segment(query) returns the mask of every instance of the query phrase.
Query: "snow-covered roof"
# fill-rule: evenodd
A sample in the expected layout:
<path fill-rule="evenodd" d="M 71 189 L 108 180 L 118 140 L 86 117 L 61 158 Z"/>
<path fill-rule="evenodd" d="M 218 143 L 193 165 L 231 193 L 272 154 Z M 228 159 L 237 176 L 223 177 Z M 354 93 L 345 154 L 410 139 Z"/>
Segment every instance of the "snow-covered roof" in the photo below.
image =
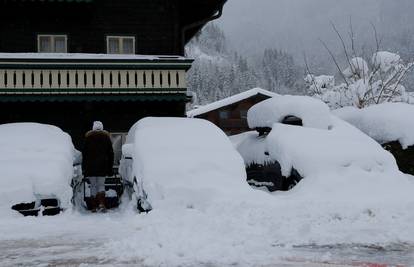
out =
<path fill-rule="evenodd" d="M 150 60 L 187 60 L 190 59 L 185 57 L 179 56 L 172 56 L 150 55 L 124 54 L 108 54 L 74 53 L 0 53 L 0 59 L 55 59 L 78 60 Z"/>
<path fill-rule="evenodd" d="M 187 117 L 196 117 L 202 114 L 225 107 L 249 98 L 261 94 L 259 95 L 264 95 L 269 97 L 273 97 L 278 95 L 278 94 L 259 88 L 253 88 L 255 89 L 248 90 L 246 91 L 229 97 L 197 108 L 189 111 L 187 113 Z"/>
<path fill-rule="evenodd" d="M 404 148 L 414 145 L 414 105 L 402 103 L 384 103 L 382 104 L 375 105 L 362 109 L 350 108 L 348 107 L 334 111 L 334 114 L 354 125 L 366 134 L 380 143 L 386 143 L 394 141 L 399 141 Z"/>
<path fill-rule="evenodd" d="M 326 104 L 319 100 L 308 96 L 297 96 L 286 95 L 282 96 L 278 96 L 261 102 L 252 107 L 248 112 L 248 123 L 250 128 L 253 129 L 263 127 L 272 128 L 273 124 L 280 122 L 287 116 L 295 116 L 302 119 L 303 126 L 308 127 L 324 129 L 328 129 L 331 124 L 331 116 L 329 108 Z"/>

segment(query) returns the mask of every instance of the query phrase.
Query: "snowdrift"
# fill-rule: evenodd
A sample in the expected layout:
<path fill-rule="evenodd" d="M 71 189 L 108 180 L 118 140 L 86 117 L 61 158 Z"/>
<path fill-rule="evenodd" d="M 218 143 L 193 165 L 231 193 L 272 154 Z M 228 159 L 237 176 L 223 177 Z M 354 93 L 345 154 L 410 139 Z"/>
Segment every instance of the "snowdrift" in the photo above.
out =
<path fill-rule="evenodd" d="M 335 114 L 341 118 L 347 121 L 374 139 L 381 144 L 395 141 L 399 141 L 404 148 L 414 145 L 414 106 L 409 104 L 401 103 L 385 103 L 383 104 L 374 105 L 363 109 L 358 109 L 350 107 L 345 108 L 334 111 Z"/>
<path fill-rule="evenodd" d="M 144 188 L 148 194 L 149 200 L 155 209 L 170 204 L 182 206 L 204 206 L 211 202 L 218 202 L 224 199 L 230 199 L 239 194 L 248 194 L 252 191 L 247 184 L 243 161 L 223 132 L 208 121 L 196 119 L 168 118 L 147 118 L 140 121 L 130 129 L 126 142 L 133 145 L 133 172 L 137 178 L 143 180 Z"/>
<path fill-rule="evenodd" d="M 248 113 L 248 119 L 251 127 L 268 127 L 273 129 L 268 136 L 261 136 L 256 132 L 250 132 L 231 137 L 232 142 L 244 159 L 246 165 L 253 163 L 262 164 L 277 161 L 281 166 L 283 176 L 289 176 L 294 168 L 304 178 L 292 191 L 288 193 L 290 201 L 300 203 L 304 201 L 309 202 L 352 204 L 356 208 L 380 207 L 386 199 L 394 204 L 401 202 L 414 200 L 410 194 L 414 189 L 413 180 L 400 172 L 393 156 L 382 148 L 377 142 L 350 124 L 332 115 L 326 104 L 308 97 L 280 96 L 260 103 L 251 108 Z M 303 120 L 303 126 L 293 126 L 280 123 L 286 115 L 294 115 Z M 376 116 L 382 118 L 379 123 L 386 125 L 387 115 Z M 396 124 L 390 126 L 397 129 L 408 129 Z M 353 114 L 353 109 L 346 109 L 344 113 Z M 390 110 L 389 115 L 393 114 Z"/>
<path fill-rule="evenodd" d="M 58 128 L 50 125 L 46 125 L 31 123 L 0 124 L 0 209 L 9 209 L 12 205 L 23 202 L 31 202 L 35 200 L 35 194 L 44 195 L 56 195 L 61 201 L 64 206 L 68 206 L 71 195 L 70 181 L 73 174 L 73 166 L 74 148 L 70 136 Z"/>

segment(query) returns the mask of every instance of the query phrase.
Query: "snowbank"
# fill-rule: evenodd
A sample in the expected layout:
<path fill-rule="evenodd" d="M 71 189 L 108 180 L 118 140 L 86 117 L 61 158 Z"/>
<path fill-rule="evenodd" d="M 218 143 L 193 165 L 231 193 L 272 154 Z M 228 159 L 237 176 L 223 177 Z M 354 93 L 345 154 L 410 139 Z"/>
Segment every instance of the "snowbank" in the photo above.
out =
<path fill-rule="evenodd" d="M 155 210 L 161 206 L 171 204 L 184 206 L 204 206 L 211 202 L 216 202 L 227 198 L 231 198 L 241 193 L 252 193 L 246 182 L 246 175 L 242 158 L 235 150 L 225 134 L 219 129 L 208 121 L 196 119 L 168 118 L 145 118 L 134 125 L 128 134 L 127 143 L 133 143 L 134 149 L 132 155 L 134 160 L 133 171 L 136 177 L 143 180 L 144 187 L 148 194 L 150 200 Z"/>
<path fill-rule="evenodd" d="M 394 141 L 399 141 L 403 148 L 414 145 L 414 106 L 409 104 L 401 103 L 383 103 L 385 104 L 374 105 L 363 109 L 349 108 L 340 109 L 333 112 L 337 115 L 350 123 L 378 142 L 382 144 Z"/>
<path fill-rule="evenodd" d="M 305 127 L 309 127 L 323 129 L 328 129 L 331 124 L 331 117 L 329 107 L 320 100 L 304 96 L 294 96 L 287 95 L 283 96 L 278 96 L 264 101 L 253 106 L 248 112 L 248 124 L 251 129 L 268 127 L 266 128 L 271 128 L 274 123 L 281 122 L 286 116 L 295 116 L 302 119 L 302 122 Z"/>
<path fill-rule="evenodd" d="M 70 181 L 73 174 L 73 157 L 75 156 L 74 149 L 70 136 L 58 128 L 53 126 L 32 123 L 0 124 L 0 208 L 10 209 L 12 205 L 23 202 L 31 202 L 35 200 L 35 194 L 46 195 L 54 195 L 58 196 L 64 205 L 68 206 L 71 195 Z"/>

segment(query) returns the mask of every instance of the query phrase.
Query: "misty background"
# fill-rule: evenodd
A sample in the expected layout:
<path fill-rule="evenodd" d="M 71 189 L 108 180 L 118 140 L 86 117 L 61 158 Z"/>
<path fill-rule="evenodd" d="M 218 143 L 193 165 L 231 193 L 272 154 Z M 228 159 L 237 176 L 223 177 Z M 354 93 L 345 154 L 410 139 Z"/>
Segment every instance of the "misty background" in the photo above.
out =
<path fill-rule="evenodd" d="M 305 54 L 312 72 L 316 74 L 327 74 L 334 75 L 338 72 L 331 58 L 320 40 L 324 41 L 334 53 L 340 63 L 344 63 L 343 52 L 339 39 L 332 27 L 331 22 L 338 28 L 349 47 L 350 45 L 349 31 L 352 25 L 356 50 L 361 56 L 372 54 L 376 48 L 374 26 L 378 34 L 381 49 L 397 53 L 406 61 L 414 61 L 414 1 L 408 0 L 228 0 L 222 18 L 208 25 L 187 47 L 187 54 L 197 59 L 190 74 L 189 83 L 190 89 L 197 94 L 196 104 L 204 104 L 255 87 L 259 87 L 281 93 L 305 93 L 303 78 L 306 73 L 304 59 Z M 414 91 L 414 73 L 410 72 L 404 82 L 408 91 Z"/>

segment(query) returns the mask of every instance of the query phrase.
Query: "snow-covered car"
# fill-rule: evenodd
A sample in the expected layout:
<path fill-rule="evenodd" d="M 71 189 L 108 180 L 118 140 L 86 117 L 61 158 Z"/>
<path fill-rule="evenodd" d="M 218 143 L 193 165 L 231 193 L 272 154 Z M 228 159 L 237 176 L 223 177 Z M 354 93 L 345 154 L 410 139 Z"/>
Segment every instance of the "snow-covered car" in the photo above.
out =
<path fill-rule="evenodd" d="M 69 205 L 72 192 L 70 185 L 71 180 L 74 175 L 78 175 L 80 171 L 79 167 L 75 166 L 79 159 L 80 153 L 76 151 L 71 141 L 71 137 L 55 126 L 32 123 L 0 124 L 0 209 L 10 209 L 10 207 L 24 215 L 56 215 Z"/>
<path fill-rule="evenodd" d="M 246 183 L 246 175 L 242 158 L 236 151 L 227 137 L 221 130 L 207 120 L 180 118 L 145 118 L 136 123 L 129 132 L 126 143 L 123 147 L 123 155 L 119 171 L 123 179 L 132 185 L 137 204 L 139 210 L 157 209 L 165 207 L 173 209 L 178 206 L 190 208 L 195 205 L 199 207 L 224 198 L 230 198 L 236 194 L 241 193 L 248 195 L 252 191 Z"/>
<path fill-rule="evenodd" d="M 292 189 L 297 183 L 301 183 L 310 177 L 317 181 L 327 176 L 335 177 L 340 177 L 345 171 L 354 170 L 356 177 L 363 177 L 365 172 L 384 172 L 389 171 L 395 175 L 399 173 L 395 161 L 390 153 L 384 151 L 378 143 L 348 123 L 332 115 L 327 105 L 319 100 L 302 96 L 278 96 L 271 99 L 266 100 L 252 107 L 248 112 L 248 119 L 249 127 L 256 130 L 236 136 L 231 137 L 232 142 L 244 159 L 246 167 L 248 183 L 254 187 L 262 188 L 272 191 L 286 191 Z"/>
<path fill-rule="evenodd" d="M 352 107 L 348 107 L 340 109 L 334 111 L 334 114 L 356 127 L 379 143 L 396 158 L 399 168 L 402 172 L 414 175 L 414 105 L 403 103 L 385 103 L 374 105 L 363 109 L 359 109 Z"/>

